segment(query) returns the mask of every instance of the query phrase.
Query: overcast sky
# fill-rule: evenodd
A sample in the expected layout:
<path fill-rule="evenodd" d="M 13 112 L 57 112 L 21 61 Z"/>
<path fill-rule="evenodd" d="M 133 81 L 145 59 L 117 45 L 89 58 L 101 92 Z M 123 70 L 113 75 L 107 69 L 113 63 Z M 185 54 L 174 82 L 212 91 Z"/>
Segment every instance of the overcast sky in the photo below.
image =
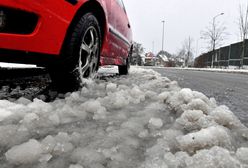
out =
<path fill-rule="evenodd" d="M 200 53 L 206 51 L 206 42 L 199 37 L 201 37 L 200 32 L 206 28 L 215 16 L 223 12 L 225 15 L 217 17 L 217 21 L 224 23 L 227 28 L 229 35 L 224 42 L 224 45 L 239 41 L 238 19 L 239 13 L 239 4 L 243 4 L 247 3 L 247 0 L 123 0 L 127 10 L 133 31 L 134 40 L 143 44 L 147 51 L 152 51 L 153 41 L 155 45 L 155 53 L 162 49 L 162 20 L 165 20 L 165 50 L 171 53 L 176 53 L 182 46 L 183 41 L 190 36 L 194 39 L 194 47 L 196 52 Z"/>

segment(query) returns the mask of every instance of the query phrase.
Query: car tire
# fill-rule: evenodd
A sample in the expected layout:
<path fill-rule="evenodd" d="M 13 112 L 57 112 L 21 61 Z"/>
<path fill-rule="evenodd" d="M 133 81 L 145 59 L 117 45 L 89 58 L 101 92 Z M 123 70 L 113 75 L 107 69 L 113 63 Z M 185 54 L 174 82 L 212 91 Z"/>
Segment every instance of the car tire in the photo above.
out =
<path fill-rule="evenodd" d="M 132 50 L 133 47 L 131 47 L 129 52 L 128 57 L 126 60 L 126 64 L 124 65 L 119 65 L 118 67 L 119 75 L 128 75 L 129 74 L 130 64 L 130 60 L 132 53 L 133 48 Z"/>
<path fill-rule="evenodd" d="M 129 73 L 130 66 L 129 59 L 128 57 L 126 60 L 126 65 L 119 65 L 118 67 L 119 75 L 128 75 Z"/>
<path fill-rule="evenodd" d="M 101 33 L 99 23 L 95 16 L 91 13 L 86 13 L 80 18 L 78 22 L 75 23 L 71 32 L 66 39 L 61 56 L 61 60 L 55 65 L 48 67 L 53 84 L 59 92 L 66 92 L 78 90 L 82 85 L 84 78 L 93 78 L 95 75 L 99 67 L 99 63 L 101 46 Z"/>

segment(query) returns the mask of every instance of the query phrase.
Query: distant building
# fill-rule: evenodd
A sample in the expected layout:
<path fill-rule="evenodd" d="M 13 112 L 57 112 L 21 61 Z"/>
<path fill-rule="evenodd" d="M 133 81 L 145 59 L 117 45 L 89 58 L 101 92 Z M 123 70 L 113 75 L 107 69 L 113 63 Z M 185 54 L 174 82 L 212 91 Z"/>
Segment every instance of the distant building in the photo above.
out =
<path fill-rule="evenodd" d="M 145 54 L 145 61 L 144 65 L 147 66 L 155 66 L 155 62 L 156 60 L 155 55 L 151 52 L 149 52 Z"/>
<path fill-rule="evenodd" d="M 157 55 L 156 60 L 156 64 L 157 66 L 170 67 L 175 66 L 175 60 L 170 53 L 169 53 L 165 51 L 160 51 Z"/>
<path fill-rule="evenodd" d="M 157 55 L 156 63 L 158 66 L 162 66 L 167 67 L 169 64 L 169 60 L 167 56 L 163 54 L 158 54 L 160 55 Z"/>

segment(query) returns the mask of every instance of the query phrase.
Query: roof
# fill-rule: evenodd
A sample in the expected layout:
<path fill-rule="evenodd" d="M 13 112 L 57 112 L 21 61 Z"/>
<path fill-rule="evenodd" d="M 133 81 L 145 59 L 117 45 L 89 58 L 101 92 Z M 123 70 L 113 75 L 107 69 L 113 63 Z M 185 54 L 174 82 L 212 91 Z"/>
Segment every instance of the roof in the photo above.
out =
<path fill-rule="evenodd" d="M 159 54 L 158 57 L 159 57 L 165 62 L 169 62 L 169 60 L 167 56 L 163 54 Z"/>

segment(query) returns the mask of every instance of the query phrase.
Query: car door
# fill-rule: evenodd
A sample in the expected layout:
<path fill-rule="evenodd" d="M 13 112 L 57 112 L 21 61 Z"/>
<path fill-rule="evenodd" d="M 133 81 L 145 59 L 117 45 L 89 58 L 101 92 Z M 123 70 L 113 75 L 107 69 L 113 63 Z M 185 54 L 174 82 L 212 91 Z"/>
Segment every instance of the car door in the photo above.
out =
<path fill-rule="evenodd" d="M 129 22 L 124 5 L 122 1 L 123 0 L 112 0 L 111 3 L 112 10 L 111 12 L 111 16 L 113 20 L 112 24 L 110 26 L 110 32 L 114 37 L 114 41 L 113 39 L 115 51 L 115 57 L 121 57 L 126 58 L 128 55 L 129 50 L 130 46 L 131 36 L 131 30 Z"/>

